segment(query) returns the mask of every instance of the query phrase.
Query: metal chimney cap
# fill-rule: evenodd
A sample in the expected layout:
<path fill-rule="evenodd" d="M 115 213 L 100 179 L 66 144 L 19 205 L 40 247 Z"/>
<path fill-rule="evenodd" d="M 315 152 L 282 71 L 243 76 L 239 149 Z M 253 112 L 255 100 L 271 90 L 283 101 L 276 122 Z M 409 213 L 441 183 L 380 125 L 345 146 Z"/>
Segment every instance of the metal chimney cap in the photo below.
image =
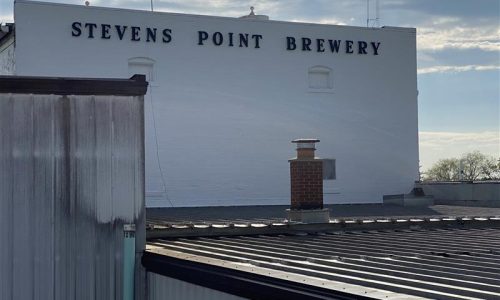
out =
<path fill-rule="evenodd" d="M 296 139 L 290 142 L 295 143 L 316 143 L 321 141 L 318 139 Z"/>

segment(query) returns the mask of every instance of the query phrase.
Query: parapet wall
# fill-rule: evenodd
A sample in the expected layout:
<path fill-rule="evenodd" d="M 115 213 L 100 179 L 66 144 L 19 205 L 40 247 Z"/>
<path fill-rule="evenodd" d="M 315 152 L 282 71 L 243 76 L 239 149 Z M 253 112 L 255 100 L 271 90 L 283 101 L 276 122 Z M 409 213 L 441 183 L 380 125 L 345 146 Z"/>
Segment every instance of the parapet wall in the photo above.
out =
<path fill-rule="evenodd" d="M 417 183 L 415 186 L 423 188 L 425 195 L 430 195 L 434 196 L 436 205 L 456 205 L 473 206 L 496 207 L 500 207 L 500 181 L 491 181 L 487 182 L 427 182 Z"/>

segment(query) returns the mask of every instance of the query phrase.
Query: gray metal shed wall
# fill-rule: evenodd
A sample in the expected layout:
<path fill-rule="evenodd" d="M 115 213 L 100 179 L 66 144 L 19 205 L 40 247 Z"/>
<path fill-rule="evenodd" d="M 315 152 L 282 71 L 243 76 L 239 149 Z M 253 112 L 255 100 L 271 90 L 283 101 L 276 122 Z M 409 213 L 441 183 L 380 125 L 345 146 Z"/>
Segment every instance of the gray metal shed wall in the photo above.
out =
<path fill-rule="evenodd" d="M 0 299 L 122 299 L 122 273 L 123 223 L 135 223 L 137 228 L 136 255 L 138 261 L 145 242 L 144 231 L 145 222 L 144 201 L 144 155 L 143 98 L 122 96 L 70 96 L 15 94 L 0 94 L 0 235 L 2 239 L 0 246 Z M 136 287 L 144 283 L 140 275 L 136 277 Z M 140 267 L 140 263 L 136 263 L 137 273 L 145 276 Z"/>
<path fill-rule="evenodd" d="M 243 300 L 247 298 L 240 297 L 201 286 L 189 283 L 189 282 L 178 280 L 174 278 L 164 276 L 151 272 L 147 272 L 148 282 L 148 300 L 163 300 L 167 299 L 184 300 L 208 300 L 212 299 L 217 300 Z"/>

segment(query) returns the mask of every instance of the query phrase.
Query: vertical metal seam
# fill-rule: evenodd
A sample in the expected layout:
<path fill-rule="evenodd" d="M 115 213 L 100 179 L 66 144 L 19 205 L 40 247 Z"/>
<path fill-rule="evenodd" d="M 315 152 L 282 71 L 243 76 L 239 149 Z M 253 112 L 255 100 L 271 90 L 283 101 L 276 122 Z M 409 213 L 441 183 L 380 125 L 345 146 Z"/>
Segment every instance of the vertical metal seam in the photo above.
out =
<path fill-rule="evenodd" d="M 77 288 L 76 290 L 77 282 L 76 269 L 77 265 L 78 255 L 76 247 L 77 224 L 76 219 L 77 215 L 76 206 L 77 200 L 77 195 L 74 189 L 78 187 L 77 183 L 78 161 L 76 155 L 78 147 L 77 140 L 78 128 L 77 124 L 78 120 L 78 114 L 73 110 L 76 110 L 76 104 L 73 98 L 67 97 L 70 109 L 70 120 L 69 127 L 70 125 L 69 140 L 69 159 L 70 183 L 69 189 L 70 191 L 70 222 L 73 233 L 70 237 L 70 242 L 74 249 L 72 249 L 76 255 L 72 257 L 72 261 L 73 267 L 71 275 L 73 279 L 73 299 L 77 299 Z"/>
<path fill-rule="evenodd" d="M 99 224 L 99 221 L 97 217 L 97 193 L 97 129 L 96 106 L 96 101 L 95 96 L 91 96 L 92 106 L 92 113 L 93 135 L 93 155 L 92 155 L 94 175 L 93 178 L 93 195 L 94 193 L 93 202 L 93 209 L 92 211 L 94 219 L 92 230 L 94 239 L 96 236 L 96 228 Z M 99 299 L 97 296 L 97 272 L 98 259 L 97 254 L 97 246 L 94 240 L 94 266 L 93 270 L 94 292 L 94 299 Z"/>
<path fill-rule="evenodd" d="M 114 161 L 114 115 L 113 111 L 115 99 L 115 97 L 111 95 L 110 105 L 108 105 L 110 125 L 110 156 L 111 170 L 110 174 L 111 178 L 110 183 L 111 205 L 112 227 L 114 231 L 118 230 L 117 221 L 114 215 L 114 183 L 113 179 Z M 113 291 L 113 298 L 116 300 L 122 300 L 117 297 L 121 294 L 118 291 L 117 282 L 122 279 L 120 277 L 117 281 L 118 265 L 115 256 L 113 262 L 114 269 L 112 273 L 114 286 Z M 116 256 L 117 247 L 116 236 L 117 235 L 113 234 L 113 248 Z"/>
<path fill-rule="evenodd" d="M 52 170 L 52 181 L 51 214 L 51 227 L 52 239 L 51 243 L 52 251 L 52 262 L 51 266 L 52 282 L 52 298 L 55 299 L 56 297 L 56 274 L 55 276 L 56 268 L 56 230 L 55 221 L 56 195 L 57 195 L 56 191 L 57 187 L 56 178 L 56 164 L 58 159 L 57 154 L 59 150 L 59 145 L 57 142 L 58 138 L 56 136 L 55 125 L 56 113 L 56 109 L 60 102 L 58 97 L 54 96 L 54 98 L 51 102 L 51 130 L 52 144 L 51 142 L 52 150 L 52 161 L 51 166 Z"/>
<path fill-rule="evenodd" d="M 11 221 L 9 233 L 10 249 L 9 257 L 13 257 L 14 249 L 13 228 L 15 223 L 13 218 L 14 214 L 14 184 L 12 184 L 10 188 L 11 189 L 11 193 L 9 209 L 10 209 L 9 215 L 12 217 L 10 219 Z M 11 160 L 10 166 L 11 178 L 14 178 L 14 169 L 12 166 L 12 161 L 14 158 L 13 135 L 9 135 L 10 143 L 10 162 Z M 10 116 L 13 117 L 14 115 L 14 95 L 10 94 L 11 95 L 10 100 Z M 10 297 L 12 300 L 14 293 L 14 281 L 11 276 L 10 283 L 11 287 L 10 288 Z M 10 274 L 13 274 L 14 264 L 13 259 L 9 259 L 10 267 Z"/>
<path fill-rule="evenodd" d="M 31 131 L 31 153 L 35 153 L 36 145 L 35 118 L 34 109 L 35 103 L 33 94 L 31 94 L 29 98 Z M 30 273 L 32 286 L 30 287 L 31 299 L 34 299 L 34 285 L 36 277 L 34 271 L 36 270 L 35 261 L 35 255 L 36 251 L 35 247 L 29 247 L 28 253 L 30 254 L 31 274 Z M 27 203 L 28 207 L 26 207 L 29 221 L 29 226 L 32 227 L 27 229 L 30 242 L 31 241 L 35 241 L 34 234 L 36 226 L 36 218 L 32 214 L 29 208 L 29 203 Z M 36 181 L 36 163 L 37 159 L 35 154 L 33 158 L 31 162 L 32 176 L 32 181 L 34 185 Z M 35 199 L 35 188 L 31 188 L 31 194 L 32 200 Z"/>

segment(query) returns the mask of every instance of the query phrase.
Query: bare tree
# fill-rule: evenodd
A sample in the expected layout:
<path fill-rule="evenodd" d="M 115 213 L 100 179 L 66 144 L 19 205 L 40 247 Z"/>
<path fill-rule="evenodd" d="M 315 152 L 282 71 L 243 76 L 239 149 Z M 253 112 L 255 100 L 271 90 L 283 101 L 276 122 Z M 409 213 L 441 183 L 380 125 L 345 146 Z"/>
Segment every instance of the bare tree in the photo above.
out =
<path fill-rule="evenodd" d="M 482 179 L 487 180 L 500 180 L 500 158 L 496 159 L 492 157 L 488 157 L 485 161 L 483 165 L 481 167 L 481 171 L 483 175 Z"/>
<path fill-rule="evenodd" d="M 442 159 L 435 163 L 426 173 L 425 180 L 436 181 L 454 181 L 459 180 L 459 160 L 455 158 L 451 158 L 447 159 Z"/>
<path fill-rule="evenodd" d="M 500 159 L 497 159 L 491 156 L 488 156 L 478 151 L 474 151 L 465 154 L 459 159 L 456 158 L 442 159 L 433 165 L 426 173 L 425 180 L 434 181 L 451 181 L 464 180 L 468 181 L 483 180 L 496 180 L 500 179 Z"/>
<path fill-rule="evenodd" d="M 460 171 L 463 175 L 463 180 L 471 181 L 478 180 L 482 174 L 482 170 L 485 163 L 487 159 L 487 156 L 483 154 L 478 151 L 473 151 L 462 156 L 460 160 L 460 165 L 461 169 Z"/>

